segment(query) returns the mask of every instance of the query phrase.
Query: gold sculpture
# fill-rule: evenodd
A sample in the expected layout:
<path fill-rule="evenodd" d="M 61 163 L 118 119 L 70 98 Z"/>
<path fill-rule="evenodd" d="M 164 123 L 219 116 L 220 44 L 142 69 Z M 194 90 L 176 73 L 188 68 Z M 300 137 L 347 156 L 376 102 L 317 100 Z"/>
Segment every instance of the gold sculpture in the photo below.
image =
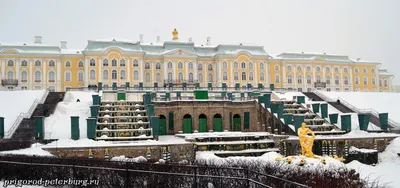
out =
<path fill-rule="evenodd" d="M 178 40 L 178 32 L 175 27 L 173 33 L 172 31 L 173 36 L 173 40 Z"/>
<path fill-rule="evenodd" d="M 308 128 L 306 128 L 306 124 L 303 122 L 301 126 L 302 127 L 298 129 L 298 134 L 302 152 L 302 156 L 303 155 L 307 157 L 314 157 L 314 155 L 312 151 L 313 143 L 315 138 L 315 134 Z M 311 135 L 311 136 L 309 135 L 310 133 Z"/>

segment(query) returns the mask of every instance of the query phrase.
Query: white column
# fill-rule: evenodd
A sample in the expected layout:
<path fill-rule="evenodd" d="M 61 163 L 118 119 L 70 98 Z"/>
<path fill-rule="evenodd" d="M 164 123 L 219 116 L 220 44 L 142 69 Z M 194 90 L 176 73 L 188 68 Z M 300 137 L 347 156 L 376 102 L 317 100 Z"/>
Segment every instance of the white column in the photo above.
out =
<path fill-rule="evenodd" d="M 335 67 L 331 67 L 331 84 L 332 88 L 331 86 L 331 91 L 335 91 L 335 75 L 334 77 L 335 73 L 334 74 L 335 70 Z"/>
<path fill-rule="evenodd" d="M 197 80 L 198 79 L 197 70 L 197 61 L 195 61 L 193 62 L 194 74 L 194 78 L 192 79 Z"/>
<path fill-rule="evenodd" d="M 19 80 L 20 78 L 19 74 L 20 70 L 19 72 L 20 63 L 20 59 L 16 59 L 15 61 L 16 69 L 16 79 Z"/>
<path fill-rule="evenodd" d="M 339 83 L 340 91 L 344 90 L 343 89 L 344 84 L 343 73 L 343 69 L 342 71 L 343 67 L 340 67 L 339 70 L 340 74 L 340 78 Z"/>
<path fill-rule="evenodd" d="M 269 83 L 270 75 L 270 65 L 268 61 L 266 61 L 265 64 L 265 69 L 266 67 L 265 74 L 265 82 L 267 87 L 269 87 L 270 81 Z"/>
<path fill-rule="evenodd" d="M 144 78 L 144 66 L 143 68 L 144 64 L 143 60 L 144 62 L 143 58 L 140 58 L 140 65 L 139 78 L 140 82 L 144 83 L 143 82 Z"/>
<path fill-rule="evenodd" d="M 316 73 L 315 66 L 313 63 L 311 66 L 311 70 L 313 71 L 312 83 L 311 81 L 312 86 L 314 86 L 313 82 L 316 82 Z"/>
<path fill-rule="evenodd" d="M 172 62 L 173 72 L 172 80 L 176 80 L 176 69 L 177 63 L 176 62 Z"/>
<path fill-rule="evenodd" d="M 34 61 L 35 60 L 31 59 L 29 61 L 28 59 L 29 67 L 29 83 L 28 87 L 29 87 L 28 89 L 32 90 L 33 88 L 33 82 L 34 84 L 33 75 L 33 65 Z"/>
<path fill-rule="evenodd" d="M 127 82 L 131 82 L 130 70 L 131 64 L 131 59 L 130 58 L 126 58 L 125 61 L 126 61 L 126 65 L 124 66 L 127 66 L 126 76 L 126 80 Z"/>
<path fill-rule="evenodd" d="M 303 91 L 307 91 L 307 87 L 308 89 L 307 84 L 307 74 L 306 73 L 307 65 L 306 65 L 302 67 L 303 73 Z"/>
<path fill-rule="evenodd" d="M 234 74 L 235 70 L 234 67 L 234 63 L 235 61 L 232 62 L 232 60 L 229 60 L 230 75 L 231 86 L 232 88 L 235 84 Z"/>
<path fill-rule="evenodd" d="M 101 81 L 103 85 L 104 85 L 103 81 L 104 83 L 102 72 L 103 74 L 102 68 L 103 70 L 103 61 L 104 57 L 100 57 L 99 59 L 98 68 L 98 79 L 97 79 L 100 83 Z"/>
<path fill-rule="evenodd" d="M 288 83 L 287 83 L 286 68 L 286 62 L 284 61 L 283 60 L 281 65 L 282 71 L 282 75 L 281 80 L 283 88 L 287 88 Z"/>
<path fill-rule="evenodd" d="M 84 87 L 87 87 L 89 85 L 88 82 L 90 78 L 89 71 L 89 58 L 87 57 L 85 57 L 85 63 L 84 70 L 85 74 L 84 85 L 85 83 Z M 99 63 L 98 61 L 97 63 Z"/>
<path fill-rule="evenodd" d="M 352 72 L 353 72 L 351 65 L 348 69 L 349 73 L 350 73 L 349 80 L 349 88 L 350 86 L 349 91 L 353 91 L 354 90 L 353 87 L 353 76 Z"/>
<path fill-rule="evenodd" d="M 63 89 L 61 87 L 61 67 L 62 65 L 61 60 L 56 60 L 56 76 L 57 80 L 56 91 L 62 91 Z"/>
<path fill-rule="evenodd" d="M 187 61 L 184 63 L 185 69 L 184 79 L 188 81 L 189 79 L 189 67 L 188 67 L 190 62 L 192 61 Z"/>
<path fill-rule="evenodd" d="M 256 86 L 257 88 L 258 86 L 258 82 L 259 84 L 258 79 L 259 81 L 258 72 L 258 67 L 256 62 L 254 60 L 253 64 L 254 74 L 253 73 L 254 79 L 253 77 L 253 82 Z"/>
<path fill-rule="evenodd" d="M 151 71 L 150 82 L 150 86 L 154 84 L 152 83 L 156 80 L 154 79 L 155 77 L 155 67 L 156 69 L 155 65 L 156 67 L 156 62 L 152 61 L 154 62 L 150 62 L 151 66 Z"/>
<path fill-rule="evenodd" d="M 326 82 L 325 73 L 326 66 L 325 68 L 325 66 L 321 66 L 322 75 L 321 78 L 321 82 Z M 326 89 L 325 87 L 324 92 Z"/>
<path fill-rule="evenodd" d="M 47 72 L 47 68 L 48 60 L 43 60 L 42 63 L 43 68 L 42 75 L 42 81 L 41 79 L 42 83 L 42 89 L 48 88 L 47 87 L 47 79 L 46 81 L 47 77 L 46 79 Z"/>
<path fill-rule="evenodd" d="M 163 64 L 163 68 L 164 66 L 163 71 L 164 80 L 167 80 L 168 78 L 168 69 L 167 71 L 168 67 L 167 66 L 168 62 L 164 61 Z"/>
<path fill-rule="evenodd" d="M 218 87 L 222 85 L 220 75 L 221 77 L 221 69 L 220 60 L 219 60 L 217 61 L 216 62 L 216 73 L 215 71 L 216 75 L 216 80 L 215 80 L 217 84 L 217 88 Z"/>

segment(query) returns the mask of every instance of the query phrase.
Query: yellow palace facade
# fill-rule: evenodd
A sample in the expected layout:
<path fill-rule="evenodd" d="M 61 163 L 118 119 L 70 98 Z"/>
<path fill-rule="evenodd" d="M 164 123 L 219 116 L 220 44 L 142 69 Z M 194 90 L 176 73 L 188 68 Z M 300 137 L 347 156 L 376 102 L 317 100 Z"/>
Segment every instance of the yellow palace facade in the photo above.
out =
<path fill-rule="evenodd" d="M 164 83 L 172 82 L 179 83 L 198 83 L 202 86 L 207 86 L 209 82 L 214 86 L 221 87 L 222 83 L 226 83 L 228 87 L 234 87 L 237 82 L 243 86 L 249 84 L 254 86 L 274 84 L 276 88 L 289 88 L 299 91 L 309 91 L 315 89 L 329 91 L 390 91 L 393 76 L 385 70 L 380 68 L 380 63 L 357 60 L 352 60 L 347 56 L 311 53 L 283 53 L 275 57 L 268 55 L 262 46 L 246 45 L 242 44 L 232 45 L 211 45 L 209 37 L 205 45 L 195 45 L 191 39 L 184 41 L 178 39 L 177 32 L 175 31 L 173 39 L 169 41 L 161 42 L 159 36 L 154 43 L 144 43 L 142 34 L 139 41 L 131 41 L 114 39 L 106 40 L 89 40 L 85 49 L 67 49 L 67 43 L 62 41 L 60 46 L 44 45 L 41 37 L 36 36 L 33 44 L 6 44 L 0 43 L 0 75 L 1 83 L 0 90 L 25 90 L 48 89 L 55 91 L 65 91 L 69 88 L 87 87 L 102 82 L 104 87 L 110 87 L 114 82 L 119 86 L 124 86 L 128 81 L 131 87 L 138 86 L 141 82 L 145 86 L 154 86 L 155 82 L 160 86 Z"/>

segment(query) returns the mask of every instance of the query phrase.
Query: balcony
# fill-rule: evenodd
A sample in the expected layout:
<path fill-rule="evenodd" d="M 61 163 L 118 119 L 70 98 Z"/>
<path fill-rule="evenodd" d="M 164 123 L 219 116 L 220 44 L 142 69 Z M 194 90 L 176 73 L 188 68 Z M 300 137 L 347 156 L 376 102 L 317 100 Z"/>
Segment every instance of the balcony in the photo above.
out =
<path fill-rule="evenodd" d="M 2 79 L 1 83 L 3 87 L 4 86 L 18 86 L 18 80 L 16 79 Z"/>
<path fill-rule="evenodd" d="M 326 84 L 327 86 L 326 82 L 314 82 L 314 87 L 317 88 L 326 88 Z"/>

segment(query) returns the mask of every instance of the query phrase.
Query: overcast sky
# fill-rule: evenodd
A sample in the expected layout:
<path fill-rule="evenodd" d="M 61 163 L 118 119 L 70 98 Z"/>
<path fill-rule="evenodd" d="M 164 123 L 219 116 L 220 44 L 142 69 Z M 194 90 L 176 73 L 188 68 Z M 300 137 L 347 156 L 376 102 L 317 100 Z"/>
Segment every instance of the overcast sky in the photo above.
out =
<path fill-rule="evenodd" d="M 400 67 L 399 63 L 400 35 L 400 0 L 394 0 L 339 0 L 323 1 L 319 0 L 307 1 L 262 0 L 258 1 L 244 0 L 206 0 L 192 1 L 184 0 L 180 1 L 168 0 L 153 1 L 149 0 L 142 1 L 130 0 L 125 1 L 111 0 L 68 0 L 58 1 L 28 0 L 24 1 L 16 0 L 0 0 L 0 42 L 32 42 L 35 35 L 43 36 L 43 43 L 58 45 L 61 40 L 66 40 L 69 48 L 84 48 L 90 39 L 107 38 L 124 38 L 139 41 L 139 33 L 143 33 L 145 42 L 154 42 L 157 36 L 161 36 L 161 41 L 172 40 L 172 29 L 177 27 L 181 41 L 192 37 L 194 42 L 203 44 L 209 35 L 213 44 L 247 43 L 263 45 L 267 53 L 274 55 L 284 52 L 322 52 L 348 55 L 352 57 L 382 63 L 381 68 L 387 68 L 392 73 L 396 75 L 395 82 L 400 84 Z"/>

